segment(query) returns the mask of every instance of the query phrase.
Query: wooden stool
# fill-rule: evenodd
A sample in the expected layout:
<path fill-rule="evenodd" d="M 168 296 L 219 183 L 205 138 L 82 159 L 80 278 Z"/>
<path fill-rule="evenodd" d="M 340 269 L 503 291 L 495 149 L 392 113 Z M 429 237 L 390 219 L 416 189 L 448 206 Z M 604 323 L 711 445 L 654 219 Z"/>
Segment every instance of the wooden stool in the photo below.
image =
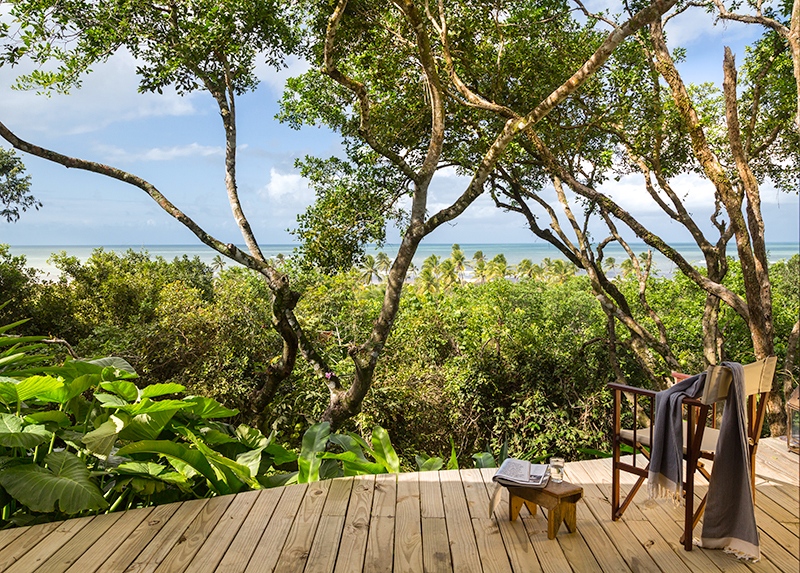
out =
<path fill-rule="evenodd" d="M 550 481 L 545 488 L 541 488 L 506 486 L 509 493 L 509 512 L 511 521 L 515 521 L 524 503 L 532 515 L 536 515 L 537 505 L 547 510 L 548 532 L 548 539 L 554 539 L 561 523 L 565 523 L 569 532 L 576 532 L 576 502 L 582 498 L 583 489 L 565 481 L 560 483 Z"/>

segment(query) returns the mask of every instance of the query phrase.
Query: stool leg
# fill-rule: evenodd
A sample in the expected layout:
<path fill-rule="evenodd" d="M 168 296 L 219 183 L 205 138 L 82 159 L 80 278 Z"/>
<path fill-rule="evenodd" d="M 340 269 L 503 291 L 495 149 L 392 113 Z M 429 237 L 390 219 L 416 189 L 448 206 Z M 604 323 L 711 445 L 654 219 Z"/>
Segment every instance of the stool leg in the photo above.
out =
<path fill-rule="evenodd" d="M 561 504 L 558 504 L 548 512 L 548 539 L 555 539 L 557 533 L 563 520 Z"/>
<path fill-rule="evenodd" d="M 509 511 L 510 521 L 515 521 L 519 514 L 523 503 L 523 499 L 514 495 L 509 493 Z"/>
<path fill-rule="evenodd" d="M 576 531 L 576 503 L 568 503 L 563 506 L 564 519 L 564 523 L 566 524 L 568 531 L 572 533 Z"/>
<path fill-rule="evenodd" d="M 536 516 L 538 507 L 535 503 L 525 500 L 525 505 L 528 509 L 531 515 L 532 516 Z"/>

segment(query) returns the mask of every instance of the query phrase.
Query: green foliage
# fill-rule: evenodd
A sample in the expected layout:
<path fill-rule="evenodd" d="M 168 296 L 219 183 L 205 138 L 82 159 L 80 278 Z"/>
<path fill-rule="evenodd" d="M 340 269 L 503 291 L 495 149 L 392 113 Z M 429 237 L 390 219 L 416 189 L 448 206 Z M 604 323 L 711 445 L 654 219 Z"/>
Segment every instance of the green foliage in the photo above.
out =
<path fill-rule="evenodd" d="M 22 162 L 16 155 L 14 151 L 0 148 L 0 218 L 5 218 L 8 223 L 19 221 L 20 211 L 24 212 L 31 208 L 38 210 L 42 205 L 30 192 L 30 177 L 24 174 L 25 168 Z"/>

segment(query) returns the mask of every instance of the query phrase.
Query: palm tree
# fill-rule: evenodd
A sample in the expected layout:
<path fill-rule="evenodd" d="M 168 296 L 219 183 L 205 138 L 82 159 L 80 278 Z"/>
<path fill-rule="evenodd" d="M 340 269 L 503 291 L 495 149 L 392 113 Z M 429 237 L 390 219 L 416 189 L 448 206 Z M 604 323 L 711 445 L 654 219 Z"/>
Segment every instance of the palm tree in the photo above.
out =
<path fill-rule="evenodd" d="M 479 250 L 474 253 L 472 260 L 473 262 L 473 267 L 475 267 L 481 262 L 485 263 L 486 261 L 484 253 L 480 250 Z"/>
<path fill-rule="evenodd" d="M 388 277 L 388 273 L 391 267 L 392 261 L 385 252 L 379 252 L 375 258 L 378 270 L 384 274 L 384 277 Z"/>
<path fill-rule="evenodd" d="M 438 279 L 430 266 L 423 266 L 415 282 L 415 286 L 419 289 L 420 292 L 426 292 L 435 293 L 438 289 Z"/>
<path fill-rule="evenodd" d="M 221 255 L 216 255 L 212 260 L 210 267 L 213 274 L 219 274 L 223 270 L 226 265 L 225 261 Z"/>
<path fill-rule="evenodd" d="M 363 261 L 360 270 L 362 271 L 358 278 L 366 285 L 371 284 L 374 276 L 378 281 L 381 278 L 377 267 L 376 259 L 371 255 L 366 255 Z"/>
<path fill-rule="evenodd" d="M 439 265 L 441 260 L 440 257 L 434 254 L 432 254 L 424 260 L 421 269 L 423 270 L 427 269 L 431 270 L 434 275 L 438 274 Z"/>
<path fill-rule="evenodd" d="M 609 257 L 604 260 L 602 265 L 603 269 L 607 274 L 613 272 L 616 268 L 616 261 L 614 257 Z"/>
<path fill-rule="evenodd" d="M 505 278 L 508 273 L 508 266 L 507 261 L 504 255 L 502 253 L 495 255 L 487 265 L 487 275 L 489 279 L 498 279 Z"/>
<path fill-rule="evenodd" d="M 458 277 L 460 282 L 463 283 L 464 279 L 464 272 L 466 268 L 466 258 L 459 244 L 453 244 L 451 252 L 450 259 L 453 263 L 455 272 Z"/>
<path fill-rule="evenodd" d="M 456 271 L 455 263 L 450 259 L 445 259 L 439 266 L 438 278 L 441 284 L 442 290 L 447 290 L 460 280 Z"/>
<path fill-rule="evenodd" d="M 518 263 L 514 269 L 514 274 L 518 279 L 525 278 L 531 278 L 534 273 L 534 265 L 530 259 L 524 258 Z"/>

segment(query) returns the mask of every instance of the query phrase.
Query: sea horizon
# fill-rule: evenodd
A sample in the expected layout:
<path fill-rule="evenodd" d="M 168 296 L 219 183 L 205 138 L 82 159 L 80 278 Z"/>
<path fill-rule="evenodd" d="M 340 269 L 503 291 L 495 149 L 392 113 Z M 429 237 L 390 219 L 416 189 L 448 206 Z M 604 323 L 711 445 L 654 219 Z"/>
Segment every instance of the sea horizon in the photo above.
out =
<path fill-rule="evenodd" d="M 167 262 L 185 255 L 191 258 L 198 256 L 203 263 L 210 264 L 219 253 L 204 244 L 175 244 L 149 245 L 145 244 L 91 245 L 8 245 L 12 256 L 25 256 L 27 267 L 36 269 L 43 275 L 38 278 L 49 280 L 58 279 L 59 270 L 47 260 L 54 254 L 64 252 L 84 262 L 89 258 L 94 250 L 99 248 L 121 254 L 131 250 L 135 252 L 145 252 L 152 257 L 163 257 Z M 504 255 L 510 267 L 526 258 L 539 265 L 545 258 L 566 260 L 565 256 L 557 249 L 548 243 L 458 243 L 468 261 L 478 251 L 482 251 L 487 261 L 499 253 Z M 423 261 L 432 254 L 444 259 L 450 256 L 453 243 L 424 243 L 419 246 L 412 263 L 419 268 Z M 769 263 L 787 260 L 800 252 L 800 242 L 774 242 L 767 245 Z M 695 243 L 671 243 L 691 264 L 703 264 L 703 258 L 700 250 Z M 262 245 L 262 251 L 267 258 L 292 255 L 298 244 L 287 243 Z M 674 263 L 654 250 L 653 258 L 657 274 L 661 276 L 671 276 L 675 269 Z M 393 259 L 399 247 L 399 243 L 388 243 L 381 246 L 371 246 L 366 249 L 367 254 L 385 253 Z M 615 243 L 604 248 L 605 258 L 613 257 L 619 263 L 627 257 L 621 246 Z M 644 242 L 629 243 L 635 253 L 646 252 L 649 248 Z M 736 254 L 735 245 L 729 245 L 729 254 Z M 226 259 L 227 265 L 237 265 L 233 260 Z"/>

